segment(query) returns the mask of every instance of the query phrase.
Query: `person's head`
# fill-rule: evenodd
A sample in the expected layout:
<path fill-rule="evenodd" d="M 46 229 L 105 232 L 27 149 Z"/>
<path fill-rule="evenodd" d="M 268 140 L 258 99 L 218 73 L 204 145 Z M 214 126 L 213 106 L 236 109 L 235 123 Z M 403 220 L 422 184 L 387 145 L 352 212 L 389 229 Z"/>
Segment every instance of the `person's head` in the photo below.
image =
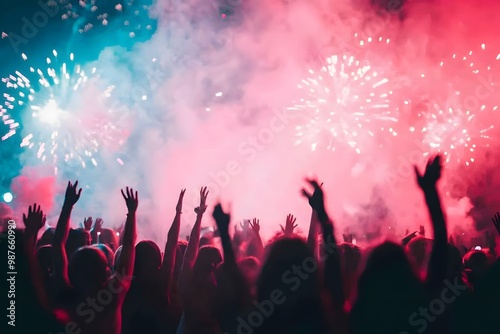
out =
<path fill-rule="evenodd" d="M 297 290 L 293 294 L 289 296 L 290 304 L 298 303 L 299 300 L 319 300 L 320 291 L 318 265 L 313 253 L 306 243 L 301 238 L 281 238 L 271 245 L 268 256 L 262 267 L 260 275 L 257 282 L 258 288 L 257 294 L 259 300 L 269 299 L 274 290 L 288 291 L 292 288 Z M 300 274 L 307 279 L 301 278 L 295 271 L 299 271 L 306 274 Z"/>
<path fill-rule="evenodd" d="M 424 267 L 427 258 L 428 252 L 428 241 L 424 237 L 418 236 L 414 238 L 407 244 L 406 249 L 408 255 L 415 267 L 420 270 Z"/>
<path fill-rule="evenodd" d="M 204 236 L 200 238 L 200 240 L 199 247 L 208 246 L 214 245 L 213 244 L 213 240 L 211 238 Z"/>
<path fill-rule="evenodd" d="M 199 249 L 197 258 L 194 265 L 193 270 L 194 276 L 196 279 L 203 280 L 207 279 L 213 272 L 218 265 L 222 262 L 222 257 L 221 253 L 218 248 L 211 246 L 204 246 Z"/>
<path fill-rule="evenodd" d="M 69 257 L 80 248 L 82 247 L 91 245 L 91 236 L 89 232 L 83 229 L 79 228 L 77 229 L 70 229 L 68 237 L 66 244 L 66 248 L 67 256 Z"/>
<path fill-rule="evenodd" d="M 488 263 L 488 258 L 486 254 L 482 251 L 478 250 L 472 250 L 465 254 L 463 258 L 464 271 L 467 284 L 472 287 L 476 284 L 477 280 L 483 276 L 487 269 Z"/>
<path fill-rule="evenodd" d="M 54 236 L 55 234 L 55 229 L 53 228 L 49 228 L 45 230 L 42 235 L 38 240 L 36 244 L 36 248 L 38 248 L 47 245 L 52 245 Z"/>
<path fill-rule="evenodd" d="M 352 244 L 348 243 L 344 243 L 339 246 L 340 254 L 341 266 L 343 270 L 346 274 L 355 274 L 358 272 L 361 262 L 362 257 L 360 248 Z"/>
<path fill-rule="evenodd" d="M 37 259 L 41 272 L 44 277 L 47 277 L 52 273 L 54 265 L 53 258 L 53 250 L 52 246 L 48 245 L 46 245 L 37 249 L 36 255 Z"/>
<path fill-rule="evenodd" d="M 415 275 L 403 249 L 400 245 L 390 242 L 384 242 L 373 250 L 367 261 L 365 269 L 360 278 L 358 291 L 360 295 L 365 292 L 368 293 L 370 289 L 378 288 L 381 293 L 392 293 L 399 290 L 402 285 L 413 284 L 418 280 Z"/>
<path fill-rule="evenodd" d="M 260 272 L 260 263 L 258 259 L 254 257 L 249 256 L 241 259 L 238 263 L 238 267 L 246 279 L 251 289 L 253 289 L 256 287 Z"/>
<path fill-rule="evenodd" d="M 100 244 L 104 244 L 110 247 L 111 250 L 114 251 L 118 248 L 118 238 L 115 231 L 111 229 L 105 228 L 104 228 L 100 230 L 99 241 Z"/>
<path fill-rule="evenodd" d="M 297 326 L 304 326 L 311 328 L 311 332 L 320 332 L 325 324 L 323 316 L 323 310 L 318 263 L 312 251 L 305 241 L 300 238 L 281 238 L 271 245 L 268 256 L 263 265 L 257 283 L 257 301 L 262 302 L 276 299 L 276 291 L 281 291 L 280 302 L 276 304 L 272 316 L 266 319 L 262 328 L 265 333 L 275 332 L 281 328 L 285 328 L 285 332 Z"/>
<path fill-rule="evenodd" d="M 156 277 L 158 271 L 161 265 L 161 251 L 156 243 L 150 240 L 146 240 L 139 242 L 136 246 L 136 251 L 134 269 L 134 274 L 137 278 L 141 279 L 146 278 Z"/>
<path fill-rule="evenodd" d="M 276 232 L 268 241 L 264 248 L 264 257 L 267 258 L 272 249 L 277 242 L 283 239 L 298 239 L 302 238 L 299 235 L 295 234 L 289 237 L 285 236 L 282 232 Z"/>
<path fill-rule="evenodd" d="M 114 260 L 115 256 L 112 250 L 108 245 L 102 244 L 95 244 L 91 246 L 99 249 L 103 252 L 106 257 L 109 269 L 112 271 L 114 271 Z"/>
<path fill-rule="evenodd" d="M 463 263 L 465 268 L 473 271 L 481 271 L 485 269 L 487 265 L 487 258 L 486 254 L 482 251 L 478 250 L 472 250 L 474 251 L 470 251 L 464 255 L 463 259 Z"/>
<path fill-rule="evenodd" d="M 350 314 L 350 326 L 353 332 L 380 333 L 399 332 L 408 328 L 408 314 L 412 314 L 421 305 L 428 303 L 427 296 L 419 278 L 415 274 L 407 258 L 404 250 L 400 245 L 390 242 L 384 242 L 373 250 L 369 256 L 365 268 L 358 281 L 357 297 Z"/>
<path fill-rule="evenodd" d="M 98 247 L 86 246 L 79 249 L 72 255 L 69 263 L 68 272 L 70 281 L 74 288 L 81 292 L 90 291 L 94 291 L 103 287 L 106 283 L 111 272 L 105 255 Z"/>

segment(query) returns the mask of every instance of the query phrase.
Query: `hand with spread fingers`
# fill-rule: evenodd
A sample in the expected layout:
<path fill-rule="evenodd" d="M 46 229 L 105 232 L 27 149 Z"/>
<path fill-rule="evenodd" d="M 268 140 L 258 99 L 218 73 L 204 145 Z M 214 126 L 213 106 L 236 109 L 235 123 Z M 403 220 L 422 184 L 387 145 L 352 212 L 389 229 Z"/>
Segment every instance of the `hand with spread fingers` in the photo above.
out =
<path fill-rule="evenodd" d="M 281 224 L 280 226 L 285 236 L 289 236 L 293 235 L 294 230 L 298 225 L 299 224 L 295 224 L 296 220 L 296 219 L 293 215 L 289 214 L 286 219 L 285 227 L 284 228 Z"/>
<path fill-rule="evenodd" d="M 31 234 L 37 235 L 39 230 L 45 225 L 46 219 L 42 210 L 40 206 L 35 203 L 33 206 L 29 206 L 28 214 L 23 214 L 23 221 L 25 225 L 27 232 Z"/>
<path fill-rule="evenodd" d="M 500 213 L 497 212 L 493 218 L 492 219 L 493 224 L 497 231 L 500 236 Z"/>
<path fill-rule="evenodd" d="M 252 222 L 249 222 L 250 227 L 254 232 L 255 234 L 259 234 L 260 232 L 260 223 L 259 219 L 255 218 L 254 217 Z"/>
<path fill-rule="evenodd" d="M 138 193 L 136 190 L 134 193 L 134 189 L 127 187 L 126 188 L 125 192 L 121 189 L 121 193 L 125 201 L 128 211 L 128 213 L 136 213 L 139 204 Z"/>
<path fill-rule="evenodd" d="M 80 197 L 82 192 L 82 191 L 81 187 L 78 191 L 78 181 L 77 181 L 73 184 L 70 182 L 68 182 L 67 188 L 66 190 L 64 204 L 63 206 L 69 208 L 74 206 L 78 201 Z"/>

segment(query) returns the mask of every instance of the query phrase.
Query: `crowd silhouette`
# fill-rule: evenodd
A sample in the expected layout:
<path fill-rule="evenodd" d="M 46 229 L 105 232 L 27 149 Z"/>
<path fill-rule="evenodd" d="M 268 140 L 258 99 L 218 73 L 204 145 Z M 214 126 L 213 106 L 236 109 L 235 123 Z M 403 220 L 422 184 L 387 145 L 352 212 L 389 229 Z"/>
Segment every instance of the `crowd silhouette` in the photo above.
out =
<path fill-rule="evenodd" d="M 175 214 L 164 248 L 149 240 L 137 241 L 136 215 L 140 203 L 138 190 L 127 188 L 122 191 L 127 217 L 122 230 L 107 229 L 102 219 L 85 218 L 81 228 L 70 228 L 72 209 L 84 195 L 77 182 L 68 184 L 57 225 L 40 233 L 46 224 L 43 208 L 34 203 L 23 216 L 25 229 L 11 229 L 6 218 L 1 246 L 3 255 L 9 251 L 8 234 L 15 234 L 16 293 L 15 327 L 7 316 L 7 333 L 128 334 L 144 333 L 213 334 L 314 334 L 319 333 L 372 334 L 454 333 L 485 334 L 500 334 L 500 267 L 495 240 L 500 240 L 500 213 L 492 218 L 492 228 L 498 235 L 488 234 L 488 246 L 481 249 L 460 244 L 449 235 L 437 186 L 442 170 L 441 156 L 435 156 L 429 160 L 423 173 L 415 166 L 416 189 L 422 192 L 432 225 L 433 241 L 425 238 L 425 230 L 409 233 L 398 243 L 387 241 L 366 250 L 354 245 L 352 236 L 344 235 L 343 243 L 336 239 L 335 221 L 328 213 L 322 184 L 307 178 L 302 194 L 310 205 L 311 217 L 308 235 L 304 237 L 295 233 L 296 221 L 292 215 L 287 216 L 275 237 L 267 241 L 261 239 L 259 219 L 235 224 L 219 203 L 211 212 L 217 228 L 213 234 L 202 236 L 202 223 L 207 210 L 208 188 L 201 188 L 195 221 L 188 240 L 180 240 L 185 189 L 180 191 Z"/>

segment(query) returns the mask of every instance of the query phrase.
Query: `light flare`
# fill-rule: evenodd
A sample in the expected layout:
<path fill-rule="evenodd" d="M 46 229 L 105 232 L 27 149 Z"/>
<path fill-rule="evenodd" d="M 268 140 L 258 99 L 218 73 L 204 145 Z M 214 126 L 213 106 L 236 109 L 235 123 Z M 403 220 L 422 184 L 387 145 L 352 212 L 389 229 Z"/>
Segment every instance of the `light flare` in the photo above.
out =
<path fill-rule="evenodd" d="M 123 133 L 114 122 L 111 108 L 104 112 L 96 111 L 97 106 L 87 107 L 90 102 L 83 97 L 88 93 L 90 81 L 98 79 L 97 68 L 91 68 L 88 76 L 85 69 L 74 61 L 74 54 L 69 55 L 70 62 L 60 62 L 58 52 L 54 50 L 51 57 L 46 58 L 47 68 L 41 68 L 29 67 L 29 74 L 25 75 L 18 71 L 2 80 L 5 84 L 7 91 L 4 95 L 4 107 L 0 108 L 0 114 L 4 123 L 10 125 L 11 131 L 2 137 L 3 141 L 13 136 L 19 126 L 6 111 L 10 110 L 19 109 L 18 114 L 23 115 L 23 129 L 24 135 L 19 145 L 34 151 L 39 160 L 53 164 L 55 173 L 64 166 L 78 167 L 85 168 L 91 165 L 97 166 L 99 153 L 103 145 L 110 143 L 124 144 Z M 95 96 L 96 101 L 105 101 L 110 98 L 114 87 L 110 86 L 105 89 L 104 93 L 98 92 L 99 96 Z M 28 61 L 28 57 L 22 53 L 23 60 Z"/>

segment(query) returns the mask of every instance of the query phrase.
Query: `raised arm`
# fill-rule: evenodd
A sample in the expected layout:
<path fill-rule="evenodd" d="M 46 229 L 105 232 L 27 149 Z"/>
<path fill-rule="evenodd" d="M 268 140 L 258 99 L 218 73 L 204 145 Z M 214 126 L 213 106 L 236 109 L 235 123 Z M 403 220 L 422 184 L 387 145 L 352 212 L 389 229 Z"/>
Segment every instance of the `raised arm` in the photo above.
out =
<path fill-rule="evenodd" d="M 24 236 L 31 247 L 35 245 L 37 238 L 38 233 L 41 228 L 45 225 L 46 219 L 42 210 L 40 206 L 35 203 L 33 206 L 29 206 L 28 215 L 23 214 L 23 221 L 26 227 Z"/>
<path fill-rule="evenodd" d="M 250 226 L 253 235 L 251 239 L 251 244 L 254 245 L 255 252 L 255 256 L 260 260 L 262 261 L 264 253 L 264 248 L 261 236 L 260 235 L 260 224 L 259 219 L 255 218 L 254 218 L 252 222 L 250 222 Z"/>
<path fill-rule="evenodd" d="M 195 223 L 193 227 L 189 238 L 188 245 L 186 249 L 181 270 L 181 273 L 185 273 L 186 270 L 192 270 L 197 257 L 199 245 L 201 229 L 201 224 L 203 215 L 207 208 L 206 204 L 206 200 L 209 192 L 208 193 L 207 187 L 202 187 L 200 191 L 200 206 L 194 209 L 196 214 L 197 214 Z"/>
<path fill-rule="evenodd" d="M 68 260 L 65 247 L 66 242 L 69 234 L 71 213 L 74 205 L 76 204 L 80 197 L 82 189 L 78 189 L 78 180 L 73 184 L 68 181 L 64 202 L 57 224 L 53 241 L 54 264 L 56 277 L 62 280 L 63 284 L 69 285 L 68 274 Z"/>
<path fill-rule="evenodd" d="M 308 246 L 309 246 L 316 258 L 318 258 L 319 254 L 318 241 L 318 236 L 317 238 L 318 232 L 319 222 L 316 211 L 312 210 L 309 229 L 307 241 Z"/>
<path fill-rule="evenodd" d="M 302 188 L 302 194 L 307 198 L 312 209 L 316 212 L 323 231 L 323 240 L 325 249 L 327 253 L 325 263 L 325 284 L 330 294 L 331 300 L 337 311 L 342 312 L 344 307 L 345 299 L 342 282 L 340 258 L 340 253 L 338 245 L 334 235 L 334 226 L 327 213 L 324 202 L 324 194 L 322 189 L 316 180 L 306 180 L 314 188 L 314 192 L 311 194 L 306 190 Z"/>
<path fill-rule="evenodd" d="M 213 217 L 216 222 L 217 227 L 220 234 L 221 241 L 223 249 L 224 255 L 224 265 L 236 265 L 236 261 L 229 233 L 230 214 L 224 212 L 220 203 L 214 208 Z"/>
<path fill-rule="evenodd" d="M 218 204 L 214 209 L 213 215 L 220 235 L 224 256 L 224 261 L 221 267 L 221 271 L 218 276 L 218 284 L 217 288 L 218 294 L 216 300 L 216 306 L 220 324 L 223 332 L 233 332 L 234 320 L 244 312 L 250 304 L 250 297 L 248 287 L 244 278 L 237 265 L 229 232 L 230 214 L 223 211 L 221 204 Z M 254 218 L 254 224 L 257 222 Z"/>
<path fill-rule="evenodd" d="M 135 245 L 137 236 L 136 229 L 136 214 L 139 202 L 138 197 L 138 193 L 131 188 L 127 187 L 125 192 L 121 190 L 122 195 L 125 201 L 128 211 L 123 234 L 123 245 L 117 269 L 122 276 L 128 280 L 132 276 L 133 272 L 135 257 Z M 122 284 L 127 287 L 129 286 L 128 281 L 124 280 L 120 280 Z"/>
<path fill-rule="evenodd" d="M 417 182 L 424 194 L 427 206 L 432 223 L 434 234 L 434 240 L 429 262 L 428 272 L 426 282 L 428 288 L 431 293 L 438 292 L 442 283 L 446 276 L 447 260 L 447 230 L 444 215 L 442 209 L 439 195 L 436 186 L 437 181 L 440 179 L 442 168 L 440 155 L 429 159 L 425 172 L 422 176 L 416 166 L 415 171 Z"/>
<path fill-rule="evenodd" d="M 309 246 L 316 258 L 319 258 L 318 236 L 318 229 L 320 224 L 318 218 L 317 212 L 313 209 L 311 213 L 311 216 L 309 229 L 307 241 L 308 246 Z M 320 187 L 324 186 L 321 182 Z"/>
<path fill-rule="evenodd" d="M 161 268 L 162 282 L 165 289 L 164 291 L 168 294 L 169 290 L 173 277 L 175 262 L 176 253 L 180 230 L 180 226 L 182 210 L 183 199 L 186 189 L 182 189 L 180 193 L 176 207 L 176 214 L 173 221 L 168 233 L 167 240 L 164 251 L 164 255 L 162 264 Z"/>

